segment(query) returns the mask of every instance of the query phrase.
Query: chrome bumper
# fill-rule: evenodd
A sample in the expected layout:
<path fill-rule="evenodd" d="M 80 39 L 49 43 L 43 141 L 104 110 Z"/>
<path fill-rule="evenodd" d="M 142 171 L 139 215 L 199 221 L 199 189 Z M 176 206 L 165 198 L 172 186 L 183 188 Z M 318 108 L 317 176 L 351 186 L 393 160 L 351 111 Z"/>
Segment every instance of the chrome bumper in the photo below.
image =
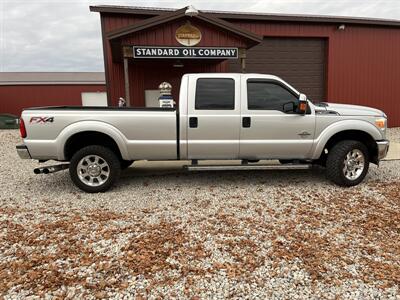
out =
<path fill-rule="evenodd" d="M 378 153 L 378 160 L 380 160 L 386 157 L 387 154 L 389 149 L 389 141 L 387 140 L 380 140 L 382 141 L 377 141 Z"/>
<path fill-rule="evenodd" d="M 31 158 L 28 148 L 24 145 L 17 145 L 16 148 L 18 154 L 21 159 L 31 159 Z"/>

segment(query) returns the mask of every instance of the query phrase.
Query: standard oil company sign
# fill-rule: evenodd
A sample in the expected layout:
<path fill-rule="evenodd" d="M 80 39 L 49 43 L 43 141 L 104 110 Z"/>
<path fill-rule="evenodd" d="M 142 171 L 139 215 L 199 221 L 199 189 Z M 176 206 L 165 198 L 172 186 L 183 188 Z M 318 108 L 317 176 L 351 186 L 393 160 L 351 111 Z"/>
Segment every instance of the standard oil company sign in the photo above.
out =
<path fill-rule="evenodd" d="M 168 47 L 146 46 L 133 46 L 133 58 L 168 58 L 191 59 L 238 59 L 238 48 L 230 47 Z"/>

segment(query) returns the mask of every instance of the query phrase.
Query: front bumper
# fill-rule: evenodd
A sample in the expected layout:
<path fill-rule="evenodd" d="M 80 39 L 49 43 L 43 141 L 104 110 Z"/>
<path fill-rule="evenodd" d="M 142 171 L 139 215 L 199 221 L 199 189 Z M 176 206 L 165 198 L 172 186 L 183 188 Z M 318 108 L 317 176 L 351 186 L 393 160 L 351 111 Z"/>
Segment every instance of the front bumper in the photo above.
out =
<path fill-rule="evenodd" d="M 17 145 L 16 148 L 18 154 L 21 159 L 31 159 L 31 156 L 28 149 L 25 145 Z"/>
<path fill-rule="evenodd" d="M 377 141 L 378 153 L 378 160 L 380 160 L 386 157 L 387 154 L 389 149 L 389 144 L 390 144 L 388 140 L 380 140 L 382 141 Z"/>

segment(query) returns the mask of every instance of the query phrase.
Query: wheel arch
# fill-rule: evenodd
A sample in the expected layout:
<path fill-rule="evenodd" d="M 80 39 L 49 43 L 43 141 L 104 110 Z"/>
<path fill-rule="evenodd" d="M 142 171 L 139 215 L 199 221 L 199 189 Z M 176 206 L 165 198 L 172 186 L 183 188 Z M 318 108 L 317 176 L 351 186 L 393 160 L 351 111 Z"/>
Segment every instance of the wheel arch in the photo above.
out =
<path fill-rule="evenodd" d="M 335 123 L 323 131 L 315 145 L 313 155 L 313 159 L 318 159 L 323 160 L 326 150 L 329 151 L 337 143 L 344 140 L 355 140 L 361 142 L 366 145 L 369 152 L 370 161 L 374 163 L 378 163 L 378 149 L 376 141 L 382 139 L 382 133 L 374 126 L 368 122 L 360 120 L 348 120 L 349 122 L 342 121 L 342 122 Z"/>
<path fill-rule="evenodd" d="M 94 121 L 86 121 L 84 122 L 79 122 L 72 124 L 64 129 L 57 138 L 58 150 L 58 156 L 63 160 L 70 160 L 71 156 L 78 150 L 86 146 L 93 145 L 99 145 L 108 147 L 115 152 L 122 159 L 129 159 L 129 157 L 126 145 L 127 145 L 126 138 L 114 127 L 106 123 Z"/>
<path fill-rule="evenodd" d="M 339 142 L 345 140 L 353 140 L 358 141 L 362 143 L 367 147 L 369 156 L 371 162 L 377 163 L 378 148 L 376 142 L 372 136 L 364 131 L 356 130 L 344 130 L 333 135 L 327 142 L 324 148 L 325 149 L 329 150 L 335 145 Z"/>

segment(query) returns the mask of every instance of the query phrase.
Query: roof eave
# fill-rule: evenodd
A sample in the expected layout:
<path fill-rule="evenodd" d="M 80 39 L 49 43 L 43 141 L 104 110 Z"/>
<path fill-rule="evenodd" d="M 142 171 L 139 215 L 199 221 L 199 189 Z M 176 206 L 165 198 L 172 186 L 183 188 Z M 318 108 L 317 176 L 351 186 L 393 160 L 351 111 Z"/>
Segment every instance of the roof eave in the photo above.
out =
<path fill-rule="evenodd" d="M 186 8 L 183 8 L 178 10 L 146 19 L 136 24 L 112 31 L 107 34 L 107 39 L 111 40 L 122 37 L 123 36 L 127 34 L 132 33 L 150 28 L 159 24 L 160 24 L 171 21 L 183 15 Z"/>
<path fill-rule="evenodd" d="M 131 14 L 146 15 L 150 15 L 154 16 L 162 14 L 167 12 L 167 10 L 157 10 L 153 9 L 149 10 L 145 9 L 139 9 L 123 7 L 100 6 L 99 6 L 89 6 L 89 10 L 92 12 L 107 13 L 116 13 Z"/>
<path fill-rule="evenodd" d="M 361 18 L 351 17 L 329 16 L 298 15 L 297 15 L 248 13 L 230 12 L 204 11 L 203 12 L 220 19 L 231 20 L 255 20 L 277 22 L 317 23 L 332 23 L 336 24 L 340 23 L 361 25 L 378 26 L 400 27 L 400 21 L 387 19 Z M 90 6 L 90 12 L 109 13 L 131 14 L 155 16 L 165 14 L 175 10 L 169 9 L 139 8 L 129 7 L 99 6 Z"/>
<path fill-rule="evenodd" d="M 107 37 L 110 41 L 115 40 L 129 34 L 144 30 L 158 25 L 164 23 L 180 18 L 185 16 L 186 7 L 181 9 L 157 16 L 150 18 L 144 20 L 136 24 L 112 31 L 107 34 Z M 260 36 L 221 19 L 214 17 L 200 11 L 198 15 L 193 17 L 216 26 L 224 29 L 236 35 L 249 40 L 253 44 L 257 44 L 262 41 L 262 37 Z"/>

